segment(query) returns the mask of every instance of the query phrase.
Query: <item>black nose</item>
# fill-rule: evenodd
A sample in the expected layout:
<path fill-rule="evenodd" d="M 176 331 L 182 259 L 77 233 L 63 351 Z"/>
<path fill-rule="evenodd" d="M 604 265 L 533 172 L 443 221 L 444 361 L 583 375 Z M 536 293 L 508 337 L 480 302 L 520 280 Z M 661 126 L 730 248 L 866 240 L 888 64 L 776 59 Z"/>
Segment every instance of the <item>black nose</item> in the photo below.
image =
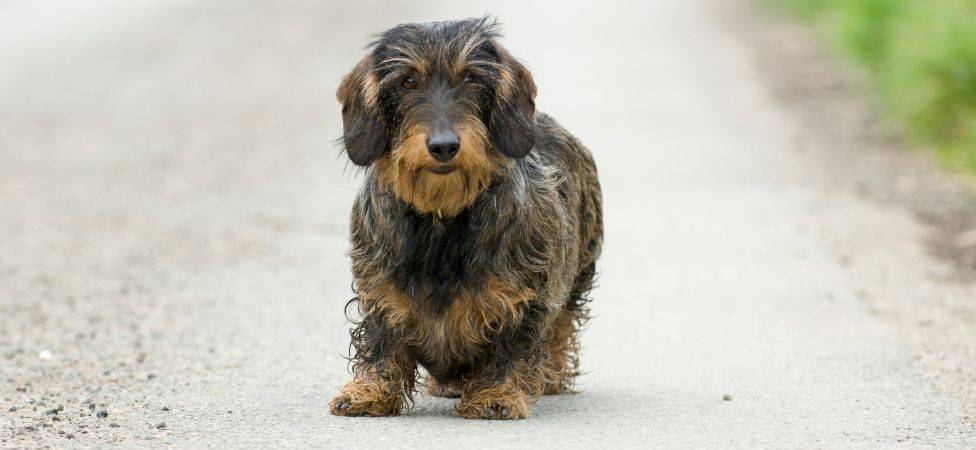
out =
<path fill-rule="evenodd" d="M 438 161 L 443 163 L 451 160 L 458 152 L 460 146 L 457 134 L 452 131 L 439 131 L 428 137 L 427 146 L 429 153 Z"/>

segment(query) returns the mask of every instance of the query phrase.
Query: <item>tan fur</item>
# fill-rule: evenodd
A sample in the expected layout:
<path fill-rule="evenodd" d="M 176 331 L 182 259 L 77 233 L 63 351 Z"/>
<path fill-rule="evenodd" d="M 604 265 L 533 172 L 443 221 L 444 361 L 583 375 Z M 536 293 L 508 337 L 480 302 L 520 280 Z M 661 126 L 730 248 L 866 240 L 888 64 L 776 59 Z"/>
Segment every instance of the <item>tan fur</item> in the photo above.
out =
<path fill-rule="evenodd" d="M 371 64 L 369 56 L 361 60 L 351 72 L 344 77 L 336 91 L 336 98 L 344 105 L 351 103 L 354 98 L 360 97 L 364 105 L 369 108 L 375 108 L 378 89 L 376 78 L 369 69 Z"/>
<path fill-rule="evenodd" d="M 380 62 L 380 66 L 396 63 L 402 63 L 412 68 L 422 74 L 428 73 L 430 68 L 430 59 L 421 55 L 427 52 L 421 49 L 417 49 L 404 45 L 398 46 L 394 45 L 389 48 L 399 53 L 399 56 L 391 57 Z"/>
<path fill-rule="evenodd" d="M 426 146 L 427 132 L 419 126 L 408 129 L 401 145 L 377 160 L 373 169 L 379 180 L 398 197 L 412 206 L 419 212 L 425 214 L 435 214 L 441 217 L 452 217 L 473 203 L 480 192 L 488 186 L 501 161 L 496 157 L 489 156 L 487 147 L 487 132 L 480 122 L 471 119 L 457 130 L 461 144 L 460 150 L 450 164 L 458 169 L 448 174 L 436 174 L 427 170 L 440 164 L 430 156 Z"/>
<path fill-rule="evenodd" d="M 500 383 L 489 380 L 474 379 L 463 386 L 460 399 L 455 406 L 456 411 L 464 418 L 475 419 L 524 419 L 531 415 L 531 404 L 537 400 L 542 392 L 543 377 L 540 373 L 541 366 L 519 363 L 515 369 L 511 370 L 506 378 Z"/>
<path fill-rule="evenodd" d="M 401 326 L 412 316 L 411 311 L 410 299 L 406 295 L 402 293 L 391 283 L 383 283 L 371 289 L 363 289 L 360 299 L 362 303 L 365 314 L 381 314 L 387 324 L 392 327 Z"/>
<path fill-rule="evenodd" d="M 475 291 L 465 291 L 458 294 L 447 311 L 439 315 L 413 309 L 409 297 L 388 283 L 382 283 L 368 291 L 364 289 L 360 294 L 366 314 L 380 313 L 389 326 L 404 330 L 405 336 L 403 343 L 423 348 L 443 359 L 457 358 L 469 355 L 477 348 L 488 341 L 490 333 L 510 324 L 519 322 L 522 318 L 523 308 L 535 295 L 534 291 L 516 287 L 512 284 L 496 278 L 489 278 L 482 289 Z"/>
<path fill-rule="evenodd" d="M 460 296 L 451 306 L 438 327 L 451 344 L 451 349 L 468 348 L 487 343 L 490 332 L 497 331 L 504 327 L 522 321 L 523 306 L 535 297 L 535 293 L 528 289 L 519 287 L 495 278 L 489 278 L 483 290 L 476 292 L 468 292 Z"/>
<path fill-rule="evenodd" d="M 340 391 L 329 403 L 330 412 L 335 415 L 354 416 L 381 416 L 398 415 L 402 411 L 404 399 L 402 395 L 397 391 L 374 380 L 364 380 L 355 378 L 343 386 Z"/>
<path fill-rule="evenodd" d="M 362 76 L 361 86 L 361 90 L 363 97 L 363 101 L 366 106 L 370 108 L 377 108 L 377 102 L 378 88 L 375 74 L 369 73 Z"/>
<path fill-rule="evenodd" d="M 544 395 L 559 394 L 573 391 L 574 382 L 579 370 L 579 360 L 578 355 L 580 348 L 577 337 L 578 331 L 575 314 L 567 309 L 563 309 L 552 325 L 548 334 L 548 358 L 545 362 L 547 371 L 550 375 L 544 386 Z"/>
<path fill-rule="evenodd" d="M 511 97 L 512 93 L 516 88 L 517 81 L 513 73 L 509 70 L 505 68 L 501 68 L 498 74 L 499 78 L 498 87 L 497 85 L 498 95 L 497 93 L 499 99 L 507 99 Z"/>
<path fill-rule="evenodd" d="M 406 399 L 411 399 L 416 376 L 415 362 L 400 352 L 401 356 L 382 368 L 370 367 L 356 372 L 354 378 L 343 386 L 338 394 L 333 397 L 329 403 L 330 412 L 335 415 L 352 416 L 382 416 L 397 415 L 401 413 Z M 379 369 L 383 373 L 376 373 Z"/>

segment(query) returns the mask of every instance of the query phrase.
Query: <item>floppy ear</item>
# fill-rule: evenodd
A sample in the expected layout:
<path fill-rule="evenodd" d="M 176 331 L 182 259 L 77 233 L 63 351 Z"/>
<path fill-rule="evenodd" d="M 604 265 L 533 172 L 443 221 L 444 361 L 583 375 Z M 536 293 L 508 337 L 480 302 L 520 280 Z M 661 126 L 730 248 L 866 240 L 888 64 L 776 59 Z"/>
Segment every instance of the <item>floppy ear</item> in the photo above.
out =
<path fill-rule="evenodd" d="M 535 103 L 536 87 L 529 71 L 500 46 L 494 45 L 500 60 L 499 82 L 496 88 L 488 126 L 490 138 L 497 149 L 509 157 L 518 158 L 526 156 L 534 146 Z"/>
<path fill-rule="evenodd" d="M 372 56 L 368 55 L 347 75 L 343 79 L 335 93 L 342 106 L 343 130 L 343 139 L 345 150 L 351 161 L 359 166 L 366 166 L 370 164 L 387 149 L 388 142 L 383 119 L 379 109 L 376 76 L 372 72 Z"/>

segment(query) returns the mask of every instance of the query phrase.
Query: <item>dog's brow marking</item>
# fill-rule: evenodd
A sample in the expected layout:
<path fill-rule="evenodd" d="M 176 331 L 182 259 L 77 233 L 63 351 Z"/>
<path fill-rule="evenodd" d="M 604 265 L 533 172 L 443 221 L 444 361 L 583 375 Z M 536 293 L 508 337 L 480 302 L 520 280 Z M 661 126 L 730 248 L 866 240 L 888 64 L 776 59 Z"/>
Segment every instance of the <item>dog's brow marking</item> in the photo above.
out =
<path fill-rule="evenodd" d="M 421 73 L 425 73 L 425 65 L 420 65 L 417 61 L 404 57 L 392 57 L 384 60 L 380 63 L 379 67 L 382 69 L 386 69 L 396 65 L 400 63 L 409 67 Z"/>
<path fill-rule="evenodd" d="M 385 59 L 383 63 L 392 62 L 400 62 L 409 65 L 422 72 L 426 72 L 428 61 L 422 57 L 417 48 L 415 49 L 400 45 L 390 45 L 390 49 L 399 53 L 399 55 Z"/>
<path fill-rule="evenodd" d="M 467 67 L 475 65 L 475 61 L 471 61 L 471 56 L 476 48 L 484 42 L 484 38 L 477 36 L 471 36 L 462 45 L 458 53 L 457 57 L 453 59 L 452 70 L 455 76 L 462 74 Z"/>
<path fill-rule="evenodd" d="M 380 62 L 386 65 L 396 63 L 398 62 L 410 65 L 416 64 L 416 60 L 411 59 L 407 57 L 399 56 L 394 57 L 387 58 Z"/>
<path fill-rule="evenodd" d="M 420 54 L 415 51 L 417 50 L 403 46 L 394 44 L 389 46 L 390 49 L 400 53 L 404 56 L 416 60 L 421 60 Z"/>

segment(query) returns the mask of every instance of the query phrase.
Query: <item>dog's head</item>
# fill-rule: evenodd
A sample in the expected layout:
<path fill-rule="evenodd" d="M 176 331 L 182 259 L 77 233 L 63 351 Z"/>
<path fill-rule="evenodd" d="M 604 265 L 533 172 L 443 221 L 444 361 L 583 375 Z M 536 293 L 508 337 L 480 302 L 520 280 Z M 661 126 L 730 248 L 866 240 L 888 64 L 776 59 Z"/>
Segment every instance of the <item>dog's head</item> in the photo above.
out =
<path fill-rule="evenodd" d="M 400 25 L 385 32 L 371 45 L 371 51 L 342 81 L 336 93 L 342 107 L 345 150 L 352 162 L 361 166 L 372 166 L 376 180 L 420 212 L 453 216 L 473 202 L 508 158 L 520 158 L 529 153 L 534 144 L 535 104 L 536 89 L 529 71 L 495 41 L 498 36 L 496 23 L 488 17 L 458 21 Z"/>

